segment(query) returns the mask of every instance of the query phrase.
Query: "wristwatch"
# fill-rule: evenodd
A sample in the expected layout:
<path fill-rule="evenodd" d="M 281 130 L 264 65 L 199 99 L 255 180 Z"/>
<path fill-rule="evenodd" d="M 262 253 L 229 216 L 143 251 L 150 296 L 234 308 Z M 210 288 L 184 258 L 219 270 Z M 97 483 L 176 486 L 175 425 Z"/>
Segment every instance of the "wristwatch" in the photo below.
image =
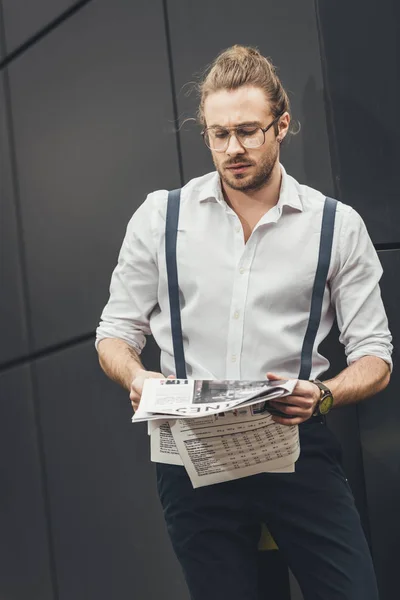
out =
<path fill-rule="evenodd" d="M 320 398 L 315 410 L 312 416 L 326 415 L 331 409 L 333 405 L 333 395 L 331 391 L 327 386 L 317 379 L 311 381 L 318 386 L 320 390 Z"/>

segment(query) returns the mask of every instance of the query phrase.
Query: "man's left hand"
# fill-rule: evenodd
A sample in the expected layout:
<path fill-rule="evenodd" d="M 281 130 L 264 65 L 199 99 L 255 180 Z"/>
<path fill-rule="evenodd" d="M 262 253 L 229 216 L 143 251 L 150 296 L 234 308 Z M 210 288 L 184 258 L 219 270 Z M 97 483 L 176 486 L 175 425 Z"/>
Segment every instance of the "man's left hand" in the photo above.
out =
<path fill-rule="evenodd" d="M 283 417 L 276 415 L 272 415 L 272 419 L 276 422 L 285 425 L 297 425 L 311 418 L 317 406 L 320 396 L 320 390 L 317 385 L 309 381 L 299 380 L 291 395 L 271 400 L 270 403 L 273 407 L 286 414 L 288 418 Z M 270 381 L 286 379 L 285 377 L 268 372 L 267 377 Z"/>

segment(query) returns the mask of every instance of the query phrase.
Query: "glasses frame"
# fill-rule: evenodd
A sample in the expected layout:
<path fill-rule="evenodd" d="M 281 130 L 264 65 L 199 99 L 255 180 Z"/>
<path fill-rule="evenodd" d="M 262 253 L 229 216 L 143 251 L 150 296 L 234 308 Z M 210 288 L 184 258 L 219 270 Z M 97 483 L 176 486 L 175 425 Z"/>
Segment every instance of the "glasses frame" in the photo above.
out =
<path fill-rule="evenodd" d="M 201 135 L 206 146 L 211 150 L 217 152 L 225 152 L 229 146 L 230 139 L 233 133 L 232 132 L 241 127 L 240 124 L 239 126 L 229 127 L 221 127 L 221 129 L 224 129 L 230 133 L 229 137 L 227 138 L 226 145 L 224 149 L 219 149 L 219 150 L 212 148 L 207 144 L 206 139 L 206 135 L 209 129 L 213 129 L 213 127 L 206 128 L 201 131 Z M 235 135 L 236 139 L 240 145 L 244 148 L 249 149 L 255 149 L 261 147 L 265 142 L 265 135 L 268 130 L 279 120 L 284 113 L 280 113 L 266 128 L 258 127 L 263 133 L 263 142 L 257 146 L 253 146 L 249 147 L 245 146 Z"/>

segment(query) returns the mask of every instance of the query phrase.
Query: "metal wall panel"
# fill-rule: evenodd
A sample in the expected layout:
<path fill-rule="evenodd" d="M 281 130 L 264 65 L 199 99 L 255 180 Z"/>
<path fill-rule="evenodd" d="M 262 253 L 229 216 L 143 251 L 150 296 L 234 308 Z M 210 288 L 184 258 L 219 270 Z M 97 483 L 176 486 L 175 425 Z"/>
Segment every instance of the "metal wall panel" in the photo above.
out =
<path fill-rule="evenodd" d="M 27 255 L 28 278 L 35 348 L 42 348 L 93 330 L 108 296 L 109 281 L 129 218 L 148 193 L 158 188 L 173 188 L 179 185 L 176 139 L 171 127 L 172 117 L 170 83 L 164 33 L 164 24 L 161 1 L 154 3 L 99 0 L 88 5 L 11 64 L 10 73 L 22 213 Z"/>
<path fill-rule="evenodd" d="M 391 0 L 369 0 L 361 5 L 343 0 L 328 2 L 322 0 L 317 3 L 319 14 L 323 44 L 322 49 L 326 63 L 326 79 L 333 119 L 330 134 L 336 150 L 334 154 L 334 174 L 340 185 L 342 201 L 351 205 L 361 213 L 375 243 L 391 243 L 399 241 L 400 205 L 398 201 L 398 167 L 400 160 L 400 121 L 390 116 L 400 103 L 400 78 L 396 32 L 399 21 L 394 15 L 395 3 Z"/>
<path fill-rule="evenodd" d="M 149 460 L 149 443 L 146 426 L 131 424 L 132 410 L 127 393 L 106 378 L 100 369 L 93 343 L 89 342 L 39 360 L 35 364 L 42 417 L 51 509 L 54 520 L 53 524 L 55 555 L 59 580 L 59 600 L 86 600 L 90 598 L 101 600 L 137 598 L 142 599 L 164 597 L 176 600 L 189 600 L 180 570 L 169 543 L 157 495 L 154 467 Z"/>
<path fill-rule="evenodd" d="M 26 41 L 30 37 L 39 31 L 68 8 L 75 3 L 74 0 L 35 0 L 35 2 L 23 0 L 2 0 L 5 26 L 7 54 L 11 52 Z"/>
<path fill-rule="evenodd" d="M 1 332 L 0 353 L 0 366 L 6 362 L 28 353 L 24 298 L 23 299 L 22 277 L 16 215 L 16 211 L 11 166 L 10 148 L 5 105 L 4 84 L 4 73 L 0 72 L 0 328 Z"/>
<path fill-rule="evenodd" d="M 1 483 L 0 508 L 0 598 L 6 600 L 54 600 L 50 572 L 45 513 L 42 490 L 42 481 L 33 406 L 29 367 L 25 366 L 1 372 L 0 377 L 0 463 Z"/>
<path fill-rule="evenodd" d="M 398 576 L 397 578 L 400 531 L 399 507 L 400 503 L 400 412 L 399 396 L 400 376 L 398 370 L 400 354 L 399 345 L 400 319 L 399 315 L 400 295 L 398 284 L 398 275 L 400 271 L 400 250 L 379 252 L 384 271 L 382 282 L 382 293 L 394 341 L 394 369 L 390 385 L 379 395 L 358 405 L 358 411 L 367 496 L 373 555 L 382 600 L 393 600 L 394 591 L 398 586 Z"/>
<path fill-rule="evenodd" d="M 2 0 L 0 0 L 0 60 L 2 60 L 5 54 L 5 31 L 3 15 L 2 6 Z"/>
<path fill-rule="evenodd" d="M 245 6 L 238 0 L 223 0 L 217 3 L 212 0 L 205 0 L 201 3 L 191 0 L 185 3 L 168 2 L 168 9 L 172 46 L 173 62 L 180 120 L 195 116 L 198 102 L 195 93 L 187 94 L 191 88 L 190 84 L 220 51 L 234 44 L 242 44 L 256 46 L 278 66 L 283 83 L 290 95 L 294 118 L 301 123 L 302 131 L 283 146 L 282 161 L 289 172 L 303 183 L 317 188 L 329 195 L 333 195 L 333 189 L 323 96 L 322 78 L 314 4 L 313 0 L 306 0 L 300 3 L 292 0 L 282 0 L 278 2 L 266 2 L 262 0 L 249 0 Z M 208 151 L 204 146 L 199 134 L 200 129 L 192 123 L 187 123 L 181 131 L 182 149 L 185 181 L 214 169 Z"/>

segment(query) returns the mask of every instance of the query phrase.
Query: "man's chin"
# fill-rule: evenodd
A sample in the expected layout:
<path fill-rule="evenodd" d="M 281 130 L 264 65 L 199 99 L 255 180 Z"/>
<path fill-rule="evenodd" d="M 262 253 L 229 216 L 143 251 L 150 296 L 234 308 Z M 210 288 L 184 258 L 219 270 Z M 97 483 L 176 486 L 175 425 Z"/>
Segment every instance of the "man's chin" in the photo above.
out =
<path fill-rule="evenodd" d="M 237 191 L 245 191 L 254 189 L 254 185 L 255 183 L 252 178 L 248 175 L 244 174 L 239 174 L 235 175 L 226 176 L 222 177 L 223 181 L 231 188 Z"/>

